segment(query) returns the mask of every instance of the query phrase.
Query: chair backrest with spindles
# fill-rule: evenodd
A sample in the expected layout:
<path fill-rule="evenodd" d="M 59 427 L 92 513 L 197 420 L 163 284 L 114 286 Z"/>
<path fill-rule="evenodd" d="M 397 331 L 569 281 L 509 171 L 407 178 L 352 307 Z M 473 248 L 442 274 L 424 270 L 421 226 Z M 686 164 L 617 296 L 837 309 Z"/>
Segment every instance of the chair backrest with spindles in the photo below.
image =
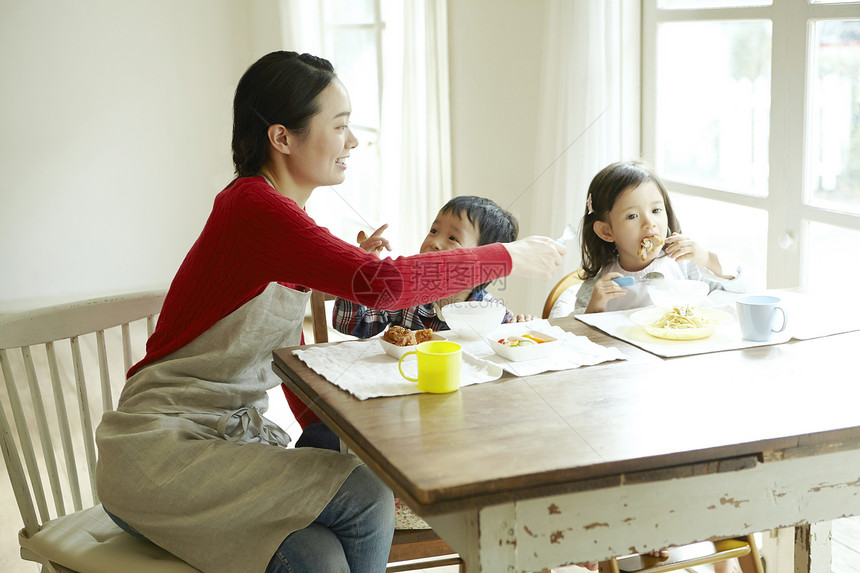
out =
<path fill-rule="evenodd" d="M 103 412 L 115 408 L 114 395 L 122 389 L 128 369 L 144 355 L 146 340 L 152 333 L 165 296 L 165 290 L 139 293 L 90 300 L 0 316 L 0 364 L 4 384 L 0 392 L 0 443 L 18 506 L 28 535 L 34 535 L 45 521 L 99 502 L 95 482 L 96 451 L 94 433 Z"/>
<path fill-rule="evenodd" d="M 328 342 L 328 325 L 327 310 L 325 306 L 325 301 L 334 299 L 334 297 L 321 291 L 315 290 L 311 292 L 310 306 L 313 329 L 314 343 L 321 343 Z"/>

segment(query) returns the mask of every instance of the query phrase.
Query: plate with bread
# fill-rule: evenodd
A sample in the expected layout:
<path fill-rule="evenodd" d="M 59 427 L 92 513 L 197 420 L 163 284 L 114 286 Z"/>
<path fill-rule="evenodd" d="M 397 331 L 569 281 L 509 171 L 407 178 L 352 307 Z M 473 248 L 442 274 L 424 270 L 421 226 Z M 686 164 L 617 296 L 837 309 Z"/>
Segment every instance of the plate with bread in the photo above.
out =
<path fill-rule="evenodd" d="M 396 325 L 388 328 L 379 339 L 380 344 L 386 354 L 399 360 L 405 354 L 416 349 L 417 344 L 428 341 L 443 341 L 447 339 L 430 329 L 412 330 Z"/>

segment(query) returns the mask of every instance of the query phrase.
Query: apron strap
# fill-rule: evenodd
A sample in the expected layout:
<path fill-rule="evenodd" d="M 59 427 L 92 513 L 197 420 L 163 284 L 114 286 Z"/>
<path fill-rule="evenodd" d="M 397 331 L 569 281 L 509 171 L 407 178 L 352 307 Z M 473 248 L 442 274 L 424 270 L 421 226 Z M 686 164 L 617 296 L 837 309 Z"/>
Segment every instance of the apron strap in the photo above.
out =
<path fill-rule="evenodd" d="M 279 427 L 265 419 L 255 407 L 248 407 L 223 414 L 219 419 L 216 425 L 216 430 L 220 436 L 229 441 L 238 442 L 262 441 L 276 446 L 287 447 L 291 440 L 290 436 Z M 234 417 L 238 420 L 233 422 Z"/>

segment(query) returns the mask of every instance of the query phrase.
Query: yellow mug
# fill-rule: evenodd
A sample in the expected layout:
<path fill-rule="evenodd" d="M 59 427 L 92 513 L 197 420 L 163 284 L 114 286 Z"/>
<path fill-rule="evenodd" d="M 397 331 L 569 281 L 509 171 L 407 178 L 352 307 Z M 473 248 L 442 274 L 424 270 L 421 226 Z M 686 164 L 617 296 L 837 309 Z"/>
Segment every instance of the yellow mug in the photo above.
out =
<path fill-rule="evenodd" d="M 408 380 L 418 383 L 418 389 L 423 392 L 438 393 L 446 393 L 458 390 L 460 386 L 460 381 L 462 358 L 462 349 L 459 344 L 448 341 L 429 341 L 418 344 L 415 351 L 408 352 L 400 358 L 399 367 L 401 375 Z M 405 374 L 402 369 L 403 359 L 412 354 L 417 354 L 418 378 L 411 378 Z"/>

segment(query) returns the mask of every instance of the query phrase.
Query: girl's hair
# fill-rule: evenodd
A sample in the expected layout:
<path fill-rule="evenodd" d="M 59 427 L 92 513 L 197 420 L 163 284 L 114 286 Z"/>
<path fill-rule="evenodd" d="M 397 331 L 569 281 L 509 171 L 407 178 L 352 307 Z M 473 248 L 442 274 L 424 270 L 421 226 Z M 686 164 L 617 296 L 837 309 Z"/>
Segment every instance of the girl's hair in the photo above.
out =
<path fill-rule="evenodd" d="M 475 196 L 458 196 L 450 200 L 440 209 L 440 213 L 452 213 L 460 217 L 464 217 L 477 228 L 479 234 L 478 245 L 485 245 L 498 242 L 502 243 L 513 242 L 518 238 L 518 222 L 512 214 L 489 199 Z M 490 283 L 484 283 L 475 287 L 475 289 L 484 289 Z"/>
<path fill-rule="evenodd" d="M 319 111 L 318 96 L 336 76 L 333 66 L 329 61 L 312 55 L 286 51 L 277 51 L 262 57 L 248 68 L 238 83 L 234 99 L 234 115 L 232 145 L 233 159 L 237 176 L 242 177 L 257 174 L 269 157 L 268 126 L 281 123 L 287 130 L 301 136 L 307 132 L 310 120 Z"/>
<path fill-rule="evenodd" d="M 593 179 L 589 187 L 587 203 L 581 229 L 581 254 L 583 279 L 596 277 L 601 268 L 611 263 L 617 256 L 615 245 L 602 240 L 593 229 L 595 221 L 607 221 L 610 212 L 619 196 L 626 190 L 650 181 L 654 182 L 662 196 L 667 214 L 669 234 L 682 231 L 676 217 L 666 188 L 654 171 L 637 161 L 616 162 L 601 170 Z"/>

